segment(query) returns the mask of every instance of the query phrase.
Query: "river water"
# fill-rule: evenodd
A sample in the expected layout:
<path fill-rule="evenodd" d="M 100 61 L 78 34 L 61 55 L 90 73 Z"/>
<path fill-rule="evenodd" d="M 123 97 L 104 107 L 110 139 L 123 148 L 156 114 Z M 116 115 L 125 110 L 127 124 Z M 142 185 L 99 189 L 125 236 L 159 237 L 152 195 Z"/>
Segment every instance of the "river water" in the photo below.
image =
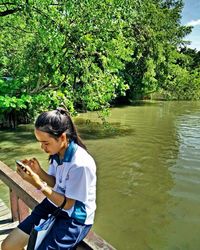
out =
<path fill-rule="evenodd" d="M 98 167 L 97 204 L 96 222 L 93 229 L 100 235 L 119 250 L 196 250 L 200 248 L 200 163 L 200 102 L 146 102 L 136 105 L 112 108 L 109 120 L 111 126 L 104 130 L 100 130 L 101 126 L 97 124 L 99 120 L 96 113 L 90 112 L 81 115 L 77 120 L 77 125 L 86 145 L 96 161 Z M 10 131 L 0 131 L 0 159 L 14 168 L 14 159 L 19 159 L 36 156 L 47 169 L 47 157 L 40 149 L 34 138 L 31 127 L 21 126 L 16 132 Z M 0 196 L 8 203 L 8 195 L 7 188 L 0 184 Z"/>

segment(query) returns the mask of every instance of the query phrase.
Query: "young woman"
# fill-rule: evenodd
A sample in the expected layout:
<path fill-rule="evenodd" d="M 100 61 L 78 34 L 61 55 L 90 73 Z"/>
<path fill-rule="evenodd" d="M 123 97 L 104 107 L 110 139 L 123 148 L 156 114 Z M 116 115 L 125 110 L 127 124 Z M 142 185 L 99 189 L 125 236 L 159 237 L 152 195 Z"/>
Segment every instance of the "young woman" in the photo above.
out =
<path fill-rule="evenodd" d="M 64 250 L 71 249 L 87 235 L 94 221 L 94 215 L 96 207 L 96 166 L 94 160 L 88 153 L 85 146 L 82 142 L 72 121 L 67 111 L 59 107 L 58 109 L 40 114 L 35 123 L 35 135 L 37 139 L 41 144 L 41 148 L 49 155 L 50 163 L 48 173 L 43 170 L 38 162 L 35 158 L 23 161 L 27 166 L 26 172 L 17 165 L 17 171 L 20 176 L 34 186 L 37 192 L 42 192 L 46 197 L 18 227 L 11 232 L 2 244 L 2 250 L 21 250 L 27 245 L 30 233 L 34 226 L 39 224 L 40 219 L 46 219 L 48 214 L 52 214 L 55 209 L 63 203 L 64 197 L 66 197 L 67 201 L 62 211 L 57 218 L 53 228 L 37 250 L 46 250 L 55 249 Z"/>

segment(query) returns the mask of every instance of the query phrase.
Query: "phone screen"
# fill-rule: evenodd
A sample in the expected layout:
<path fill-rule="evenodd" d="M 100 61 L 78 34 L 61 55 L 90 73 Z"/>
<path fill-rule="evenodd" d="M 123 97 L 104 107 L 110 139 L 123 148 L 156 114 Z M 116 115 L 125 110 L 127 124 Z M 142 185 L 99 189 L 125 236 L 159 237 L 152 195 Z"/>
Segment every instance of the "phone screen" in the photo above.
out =
<path fill-rule="evenodd" d="M 22 161 L 16 160 L 17 165 L 21 167 L 23 169 L 21 170 L 26 170 L 26 165 L 21 162 Z"/>

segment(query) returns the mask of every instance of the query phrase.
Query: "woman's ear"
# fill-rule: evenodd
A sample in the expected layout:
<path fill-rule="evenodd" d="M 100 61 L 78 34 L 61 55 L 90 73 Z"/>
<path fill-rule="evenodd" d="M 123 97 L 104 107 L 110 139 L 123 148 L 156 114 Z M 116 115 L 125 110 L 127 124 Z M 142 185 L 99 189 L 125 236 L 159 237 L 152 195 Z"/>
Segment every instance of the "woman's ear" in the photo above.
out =
<path fill-rule="evenodd" d="M 68 144 L 68 138 L 65 133 L 62 133 L 62 135 L 60 137 L 63 142 L 67 142 Z"/>

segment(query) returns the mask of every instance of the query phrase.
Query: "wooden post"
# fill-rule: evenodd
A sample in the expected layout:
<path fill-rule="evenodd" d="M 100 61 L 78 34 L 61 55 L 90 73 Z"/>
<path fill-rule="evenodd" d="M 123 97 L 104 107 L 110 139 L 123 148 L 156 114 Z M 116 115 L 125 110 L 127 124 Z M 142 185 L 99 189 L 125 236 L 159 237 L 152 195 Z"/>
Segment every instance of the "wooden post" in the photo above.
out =
<path fill-rule="evenodd" d="M 15 191 L 10 189 L 10 201 L 11 207 L 12 221 L 18 221 L 20 222 L 26 218 L 29 214 L 29 208 L 17 195 Z"/>
<path fill-rule="evenodd" d="M 15 221 L 19 221 L 18 208 L 17 196 L 14 190 L 13 192 L 10 188 L 10 201 L 11 211 L 12 219 L 13 223 Z"/>

